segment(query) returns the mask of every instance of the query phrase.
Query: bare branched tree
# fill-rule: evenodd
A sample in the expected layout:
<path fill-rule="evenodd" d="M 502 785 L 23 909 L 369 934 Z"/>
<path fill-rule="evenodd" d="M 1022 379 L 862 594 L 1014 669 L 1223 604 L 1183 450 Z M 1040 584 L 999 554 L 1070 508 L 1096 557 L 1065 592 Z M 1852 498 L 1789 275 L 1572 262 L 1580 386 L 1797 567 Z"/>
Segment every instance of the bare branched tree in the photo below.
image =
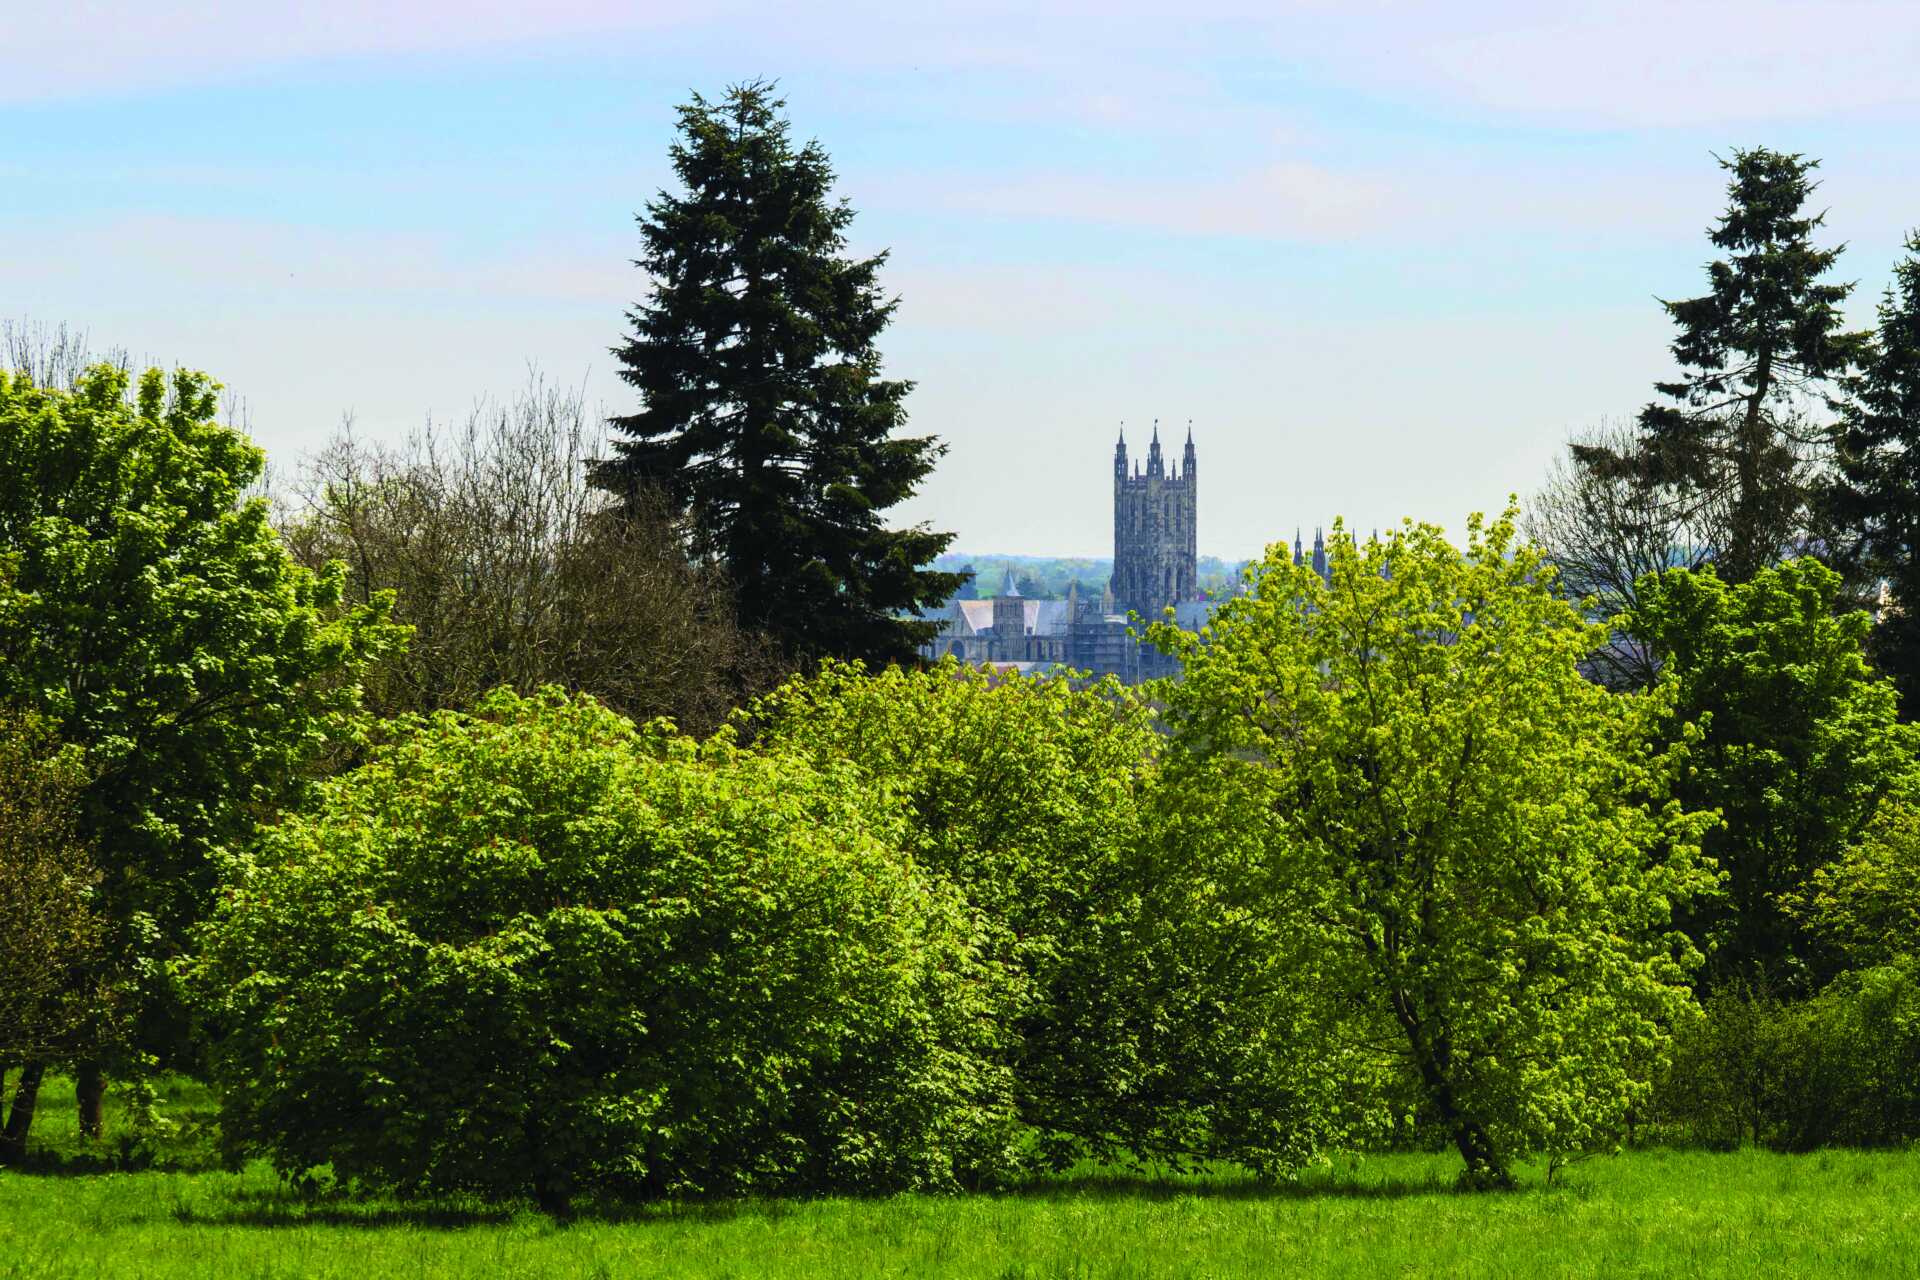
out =
<path fill-rule="evenodd" d="M 587 465 L 601 440 L 578 392 L 555 388 L 534 374 L 524 393 L 505 404 L 482 404 L 455 430 L 425 429 L 396 450 L 368 445 L 347 426 L 300 474 L 280 525 L 296 558 L 313 567 L 335 558 L 347 562 L 352 591 L 361 600 L 382 589 L 397 593 L 396 619 L 415 627 L 412 644 L 368 680 L 368 706 L 379 714 L 464 707 L 489 688 L 504 684 L 526 692 L 548 682 L 591 693 L 633 718 L 668 715 L 692 733 L 714 729 L 740 697 L 768 684 L 781 670 L 769 644 L 735 626 L 731 590 L 716 570 L 689 562 L 684 531 L 659 505 L 640 501 L 628 511 L 586 483 Z"/>
<path fill-rule="evenodd" d="M 125 349 L 115 349 L 94 355 L 87 333 L 62 324 L 52 327 L 33 321 L 0 321 L 0 367 L 11 374 L 24 375 L 36 386 L 71 390 L 88 367 L 104 362 L 122 369 L 130 368 L 130 359 Z"/>
<path fill-rule="evenodd" d="M 1702 495 L 1649 484 L 1636 477 L 1582 465 L 1577 456 L 1582 448 L 1626 452 L 1639 438 L 1633 426 L 1605 423 L 1573 437 L 1568 453 L 1555 460 L 1523 520 L 1526 537 L 1545 548 L 1560 574 L 1560 586 L 1570 598 L 1587 601 L 1589 615 L 1600 621 L 1631 611 L 1637 601 L 1636 584 L 1645 576 L 1677 567 L 1696 568 L 1713 560 L 1714 549 L 1725 544 L 1726 505 Z M 1657 659 L 1623 634 L 1593 657 L 1593 674 L 1609 687 L 1634 688 L 1648 685 L 1657 673 Z"/>

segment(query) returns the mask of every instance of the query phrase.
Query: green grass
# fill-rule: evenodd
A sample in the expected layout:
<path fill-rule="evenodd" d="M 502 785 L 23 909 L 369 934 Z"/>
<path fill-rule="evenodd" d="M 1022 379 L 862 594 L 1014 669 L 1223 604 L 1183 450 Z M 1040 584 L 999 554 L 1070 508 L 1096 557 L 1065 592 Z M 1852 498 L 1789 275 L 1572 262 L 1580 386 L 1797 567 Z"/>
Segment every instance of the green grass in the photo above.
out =
<path fill-rule="evenodd" d="M 45 1099 L 43 1142 L 33 1171 L 0 1173 L 0 1277 L 616 1277 L 905 1276 L 919 1277 L 1552 1276 L 1920 1276 L 1920 1153 L 1833 1152 L 1804 1156 L 1647 1151 L 1576 1165 L 1552 1188 L 1531 1168 L 1516 1194 L 1471 1196 L 1450 1190 L 1457 1162 L 1436 1155 L 1349 1158 L 1298 1186 L 1275 1190 L 1238 1178 L 1069 1178 L 998 1196 L 752 1202 L 637 1208 L 557 1226 L 531 1211 L 460 1202 L 306 1201 L 286 1194 L 261 1165 L 237 1174 L 196 1167 L 211 1156 L 204 1133 L 190 1128 L 159 1153 L 166 1168 L 110 1170 L 116 1162 L 149 1158 L 148 1149 L 108 1142 L 86 1145 L 73 1133 L 70 1086 L 56 1081 Z M 204 1094 L 179 1085 L 170 1109 L 190 1117 L 205 1108 Z"/>

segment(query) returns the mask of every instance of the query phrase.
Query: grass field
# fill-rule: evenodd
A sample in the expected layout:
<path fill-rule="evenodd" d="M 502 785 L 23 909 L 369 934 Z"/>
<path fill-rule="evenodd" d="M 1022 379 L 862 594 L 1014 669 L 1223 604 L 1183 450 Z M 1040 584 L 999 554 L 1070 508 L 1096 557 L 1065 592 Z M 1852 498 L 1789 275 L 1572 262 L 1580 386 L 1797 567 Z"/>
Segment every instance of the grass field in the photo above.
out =
<path fill-rule="evenodd" d="M 1551 1188 L 1531 1169 L 1519 1193 L 1471 1196 L 1450 1190 L 1457 1163 L 1445 1157 L 1397 1156 L 1346 1160 L 1295 1188 L 1265 1189 L 1240 1178 L 1069 1178 L 995 1196 L 753 1202 L 640 1208 L 557 1226 L 531 1211 L 452 1202 L 306 1201 L 285 1194 L 264 1166 L 236 1174 L 194 1168 L 206 1147 L 190 1130 L 165 1156 L 177 1168 L 108 1171 L 121 1154 L 87 1150 L 73 1134 L 69 1089 L 57 1083 L 46 1099 L 44 1143 L 34 1171 L 0 1173 L 0 1277 L 634 1277 L 891 1276 L 933 1277 L 1542 1276 L 1920 1276 L 1920 1153 L 1835 1152 L 1803 1156 L 1644 1151 L 1574 1166 Z M 184 1091 L 174 1109 L 191 1120 L 199 1099 Z"/>

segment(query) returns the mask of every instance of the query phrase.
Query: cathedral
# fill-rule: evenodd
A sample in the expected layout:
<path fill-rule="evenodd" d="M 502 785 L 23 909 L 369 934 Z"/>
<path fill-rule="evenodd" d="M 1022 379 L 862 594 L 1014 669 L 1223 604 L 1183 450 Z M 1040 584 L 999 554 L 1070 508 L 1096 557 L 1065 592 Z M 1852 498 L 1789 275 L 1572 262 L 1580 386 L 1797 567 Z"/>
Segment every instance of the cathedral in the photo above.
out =
<path fill-rule="evenodd" d="M 1163 456 L 1156 423 L 1143 470 L 1137 460 L 1130 469 L 1124 430 L 1115 448 L 1113 477 L 1114 553 L 1112 578 L 1099 600 L 1081 598 L 1076 584 L 1065 600 L 1032 600 L 1021 597 L 1010 568 L 993 598 L 952 601 L 941 618 L 941 630 L 921 651 L 929 659 L 950 655 L 967 662 L 1025 671 L 1064 666 L 1131 682 L 1174 673 L 1178 664 L 1130 633 L 1130 613 L 1154 622 L 1171 606 L 1178 626 L 1194 631 L 1204 624 L 1213 606 L 1199 594 L 1197 564 L 1197 463 L 1190 427 L 1178 469 L 1169 468 Z"/>

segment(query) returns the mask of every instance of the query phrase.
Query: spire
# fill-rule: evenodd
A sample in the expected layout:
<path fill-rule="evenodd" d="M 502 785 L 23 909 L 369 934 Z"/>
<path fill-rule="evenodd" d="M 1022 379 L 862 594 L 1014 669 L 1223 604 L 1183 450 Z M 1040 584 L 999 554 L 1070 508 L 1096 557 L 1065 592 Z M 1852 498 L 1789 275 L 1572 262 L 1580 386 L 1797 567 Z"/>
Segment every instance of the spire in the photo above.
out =
<path fill-rule="evenodd" d="M 1012 567 L 1009 563 L 1005 568 L 1004 576 L 1000 596 L 1016 598 L 1020 596 Z"/>
<path fill-rule="evenodd" d="M 1158 438 L 1158 418 L 1154 422 L 1153 432 L 1148 455 L 1147 472 L 1148 476 L 1157 476 L 1165 474 L 1161 454 L 1161 447 Z"/>
<path fill-rule="evenodd" d="M 1301 565 L 1305 563 L 1305 558 L 1300 527 L 1296 525 L 1296 535 L 1293 546 L 1294 565 Z"/>
<path fill-rule="evenodd" d="M 1328 578 L 1329 572 L 1328 561 L 1322 529 L 1317 526 L 1315 542 L 1313 552 L 1312 565 L 1315 572 L 1324 579 Z"/>

